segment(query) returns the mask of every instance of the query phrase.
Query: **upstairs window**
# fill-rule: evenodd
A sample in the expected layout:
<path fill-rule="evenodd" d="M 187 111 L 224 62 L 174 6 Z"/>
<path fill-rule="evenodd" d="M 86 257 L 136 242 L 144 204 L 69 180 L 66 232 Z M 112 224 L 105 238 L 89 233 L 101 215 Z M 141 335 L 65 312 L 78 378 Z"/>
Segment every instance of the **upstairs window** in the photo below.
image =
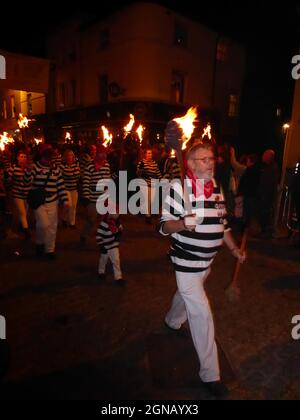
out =
<path fill-rule="evenodd" d="M 174 35 L 174 45 L 178 47 L 187 48 L 188 46 L 188 31 L 186 27 L 182 24 L 178 23 L 175 24 Z"/>
<path fill-rule="evenodd" d="M 237 117 L 239 114 L 239 96 L 237 95 L 232 95 L 234 94 L 230 95 L 229 96 L 229 105 L 228 116 L 231 117 Z"/>
<path fill-rule="evenodd" d="M 173 71 L 172 73 L 171 88 L 171 101 L 178 104 L 183 104 L 184 102 L 184 97 L 185 81 L 185 77 L 183 73 L 177 71 Z"/>

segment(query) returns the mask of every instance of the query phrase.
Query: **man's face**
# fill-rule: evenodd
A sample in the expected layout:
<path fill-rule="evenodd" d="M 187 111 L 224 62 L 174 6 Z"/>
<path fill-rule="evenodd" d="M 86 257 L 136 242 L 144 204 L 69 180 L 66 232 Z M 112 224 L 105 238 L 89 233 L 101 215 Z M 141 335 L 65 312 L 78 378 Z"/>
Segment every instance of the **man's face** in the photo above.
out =
<path fill-rule="evenodd" d="M 27 161 L 27 157 L 26 154 L 20 153 L 18 156 L 18 164 L 21 166 L 26 165 Z"/>
<path fill-rule="evenodd" d="M 149 150 L 147 151 L 145 157 L 146 155 L 146 160 L 152 160 L 153 156 L 153 154 L 151 150 Z"/>
<path fill-rule="evenodd" d="M 209 149 L 198 149 L 194 154 L 188 161 L 188 166 L 197 177 L 198 179 L 202 179 L 207 181 L 211 180 L 214 176 L 215 168 L 215 164 L 216 160 L 213 151 Z"/>

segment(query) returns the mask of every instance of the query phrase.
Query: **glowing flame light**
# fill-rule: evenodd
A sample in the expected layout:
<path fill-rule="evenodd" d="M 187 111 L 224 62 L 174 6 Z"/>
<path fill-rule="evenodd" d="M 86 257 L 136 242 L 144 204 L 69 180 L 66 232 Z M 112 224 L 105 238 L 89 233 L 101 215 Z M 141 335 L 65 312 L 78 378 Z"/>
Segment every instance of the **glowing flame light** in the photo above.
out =
<path fill-rule="evenodd" d="M 135 122 L 135 118 L 134 115 L 130 114 L 130 119 L 129 123 L 124 127 L 125 134 L 125 138 L 132 130 L 133 126 Z"/>
<path fill-rule="evenodd" d="M 112 144 L 113 136 L 113 135 L 109 133 L 108 129 L 104 126 L 102 126 L 101 129 L 102 129 L 104 141 L 103 146 L 106 148 Z"/>
<path fill-rule="evenodd" d="M 194 123 L 197 117 L 197 108 L 195 107 L 191 107 L 188 111 L 186 115 L 180 118 L 174 119 L 174 120 L 179 126 L 182 129 L 183 135 L 182 141 L 183 140 L 182 150 L 184 150 L 187 148 L 187 144 L 190 140 L 195 128 L 195 127 Z"/>
<path fill-rule="evenodd" d="M 42 143 L 43 143 L 43 140 L 41 139 L 34 138 L 34 142 L 35 142 L 37 146 Z"/>
<path fill-rule="evenodd" d="M 170 158 L 174 159 L 176 156 L 176 152 L 173 148 L 170 155 Z"/>
<path fill-rule="evenodd" d="M 207 136 L 209 139 L 210 141 L 212 138 L 211 131 L 211 127 L 210 122 L 205 129 L 204 129 L 202 137 L 203 138 Z"/>
<path fill-rule="evenodd" d="M 24 128 L 28 128 L 29 126 L 29 121 L 32 121 L 30 120 L 25 116 L 21 113 L 19 115 L 18 124 L 20 129 Z"/>
<path fill-rule="evenodd" d="M 12 137 L 8 137 L 8 133 L 7 132 L 3 132 L 3 135 L 0 135 L 0 150 L 3 151 L 5 150 L 5 146 L 10 143 L 14 143 L 14 139 Z"/>
<path fill-rule="evenodd" d="M 71 141 L 71 133 L 70 132 L 66 132 L 65 139 L 67 141 Z"/>
<path fill-rule="evenodd" d="M 146 128 L 141 125 L 139 125 L 138 130 L 137 128 L 136 132 L 138 136 L 140 141 L 140 145 L 142 145 L 143 139 L 143 133 L 145 129 Z"/>

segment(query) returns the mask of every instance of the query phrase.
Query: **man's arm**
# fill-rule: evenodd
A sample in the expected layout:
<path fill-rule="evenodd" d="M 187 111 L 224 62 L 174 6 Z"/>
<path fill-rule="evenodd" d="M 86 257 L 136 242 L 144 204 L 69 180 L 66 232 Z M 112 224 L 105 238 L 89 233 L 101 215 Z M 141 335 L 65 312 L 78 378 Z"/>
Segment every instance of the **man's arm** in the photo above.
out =
<path fill-rule="evenodd" d="M 184 219 L 176 220 L 171 220 L 164 222 L 163 221 L 162 229 L 162 233 L 166 235 L 168 235 L 186 230 L 190 231 L 194 231 L 196 227 L 196 222 L 197 216 L 195 215 L 188 215 L 183 218 Z"/>

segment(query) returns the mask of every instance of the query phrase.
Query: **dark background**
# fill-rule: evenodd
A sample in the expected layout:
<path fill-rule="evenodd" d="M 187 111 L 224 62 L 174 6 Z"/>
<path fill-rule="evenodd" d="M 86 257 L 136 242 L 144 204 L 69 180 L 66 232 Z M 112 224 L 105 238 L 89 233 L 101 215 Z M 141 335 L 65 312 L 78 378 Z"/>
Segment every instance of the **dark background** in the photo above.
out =
<path fill-rule="evenodd" d="M 237 143 L 238 148 L 241 152 L 260 151 L 268 147 L 273 147 L 276 151 L 281 152 L 283 141 L 282 124 L 291 118 L 294 86 L 295 83 L 291 76 L 292 65 L 291 61 L 293 56 L 297 54 L 299 49 L 300 7 L 300 1 L 295 0 L 281 1 L 277 3 L 263 0 L 241 1 L 237 0 L 181 1 L 162 1 L 156 1 L 210 27 L 220 33 L 229 36 L 244 45 L 247 55 L 247 60 L 245 84 L 241 104 L 241 117 L 240 138 Z M 85 3 L 85 8 L 65 2 L 52 1 L 48 3 L 34 2 L 17 5 L 13 3 L 7 6 L 5 13 L 1 14 L 0 37 L 0 48 L 15 52 L 25 53 L 40 56 L 45 56 L 45 42 L 46 34 L 74 13 L 82 13 L 93 16 L 104 16 L 133 1 L 100 2 L 97 7 Z M 280 119 L 276 115 L 277 107 L 283 111 Z"/>

